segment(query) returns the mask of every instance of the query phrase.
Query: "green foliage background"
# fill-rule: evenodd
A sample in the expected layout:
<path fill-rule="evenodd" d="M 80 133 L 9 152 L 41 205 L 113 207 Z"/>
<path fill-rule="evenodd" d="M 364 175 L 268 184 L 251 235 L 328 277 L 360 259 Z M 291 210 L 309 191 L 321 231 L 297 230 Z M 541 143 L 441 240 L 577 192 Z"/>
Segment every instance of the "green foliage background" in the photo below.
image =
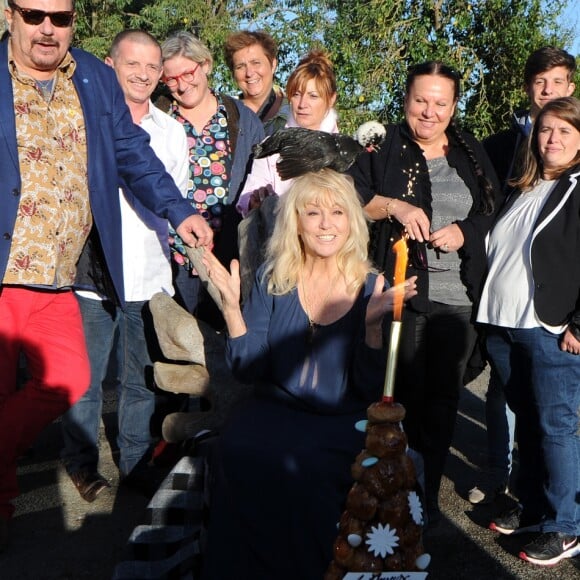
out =
<path fill-rule="evenodd" d="M 459 114 L 465 127 L 481 137 L 505 127 L 513 110 L 526 105 L 526 97 L 522 90 L 522 71 L 527 56 L 537 48 L 548 44 L 567 48 L 572 44 L 573 30 L 557 23 L 567 4 L 566 0 L 300 0 L 76 0 L 78 15 L 75 43 L 101 57 L 105 56 L 110 42 L 116 33 L 128 27 L 146 29 L 162 40 L 175 30 L 186 29 L 198 35 L 209 47 L 216 61 L 212 81 L 213 87 L 230 92 L 236 91 L 223 61 L 222 46 L 228 32 L 241 28 L 264 29 L 270 32 L 280 43 L 278 80 L 282 86 L 299 58 L 315 45 L 327 48 L 335 65 L 339 84 L 339 108 L 342 131 L 351 132 L 360 122 L 376 117 L 385 122 L 400 119 L 405 72 L 410 64 L 439 58 L 464 74 L 463 93 Z"/>

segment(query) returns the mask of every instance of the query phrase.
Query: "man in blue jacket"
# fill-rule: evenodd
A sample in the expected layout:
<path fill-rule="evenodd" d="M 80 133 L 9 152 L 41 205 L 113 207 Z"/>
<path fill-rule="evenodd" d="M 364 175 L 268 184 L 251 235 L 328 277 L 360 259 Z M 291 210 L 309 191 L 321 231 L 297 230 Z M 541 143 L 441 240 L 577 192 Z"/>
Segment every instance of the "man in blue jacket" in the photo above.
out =
<path fill-rule="evenodd" d="M 79 399 L 89 385 L 90 372 L 78 304 L 71 289 L 75 281 L 77 262 L 88 237 L 102 255 L 102 278 L 120 305 L 124 303 L 119 180 L 123 178 L 146 207 L 157 215 L 170 220 L 185 243 L 199 246 L 212 244 L 212 230 L 183 197 L 149 145 L 149 135 L 134 124 L 113 70 L 88 53 L 70 48 L 75 15 L 74 0 L 9 0 L 5 13 L 10 37 L 0 44 L 0 176 L 0 353 L 0 551 L 7 546 L 9 520 L 15 510 L 11 502 L 18 494 L 15 460 L 31 445 L 40 431 Z M 25 358 L 30 379 L 17 390 L 17 366 L 22 353 Z"/>

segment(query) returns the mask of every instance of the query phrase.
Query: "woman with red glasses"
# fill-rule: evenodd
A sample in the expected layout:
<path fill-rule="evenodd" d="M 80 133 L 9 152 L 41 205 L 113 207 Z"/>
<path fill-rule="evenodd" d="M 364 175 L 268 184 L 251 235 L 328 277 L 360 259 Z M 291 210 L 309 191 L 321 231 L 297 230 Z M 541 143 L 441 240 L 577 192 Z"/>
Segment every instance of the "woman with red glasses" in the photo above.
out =
<path fill-rule="evenodd" d="M 237 225 L 239 220 L 234 205 L 244 180 L 252 151 L 252 146 L 264 138 L 263 126 L 258 116 L 238 100 L 217 92 L 210 87 L 209 78 L 212 68 L 213 58 L 207 47 L 191 33 L 182 31 L 168 38 L 162 45 L 163 73 L 162 80 L 170 92 L 173 99 L 169 113 L 182 124 L 187 135 L 190 152 L 190 179 L 187 196 L 200 214 L 205 217 L 214 232 L 214 253 L 225 265 L 237 256 Z M 174 264 L 176 298 L 180 304 L 190 312 L 213 325 L 221 328 L 223 321 L 212 301 L 206 293 L 200 295 L 202 287 L 198 277 L 192 273 L 189 266 Z M 185 255 L 185 251 L 180 240 L 176 236 L 174 247 L 176 254 Z"/>

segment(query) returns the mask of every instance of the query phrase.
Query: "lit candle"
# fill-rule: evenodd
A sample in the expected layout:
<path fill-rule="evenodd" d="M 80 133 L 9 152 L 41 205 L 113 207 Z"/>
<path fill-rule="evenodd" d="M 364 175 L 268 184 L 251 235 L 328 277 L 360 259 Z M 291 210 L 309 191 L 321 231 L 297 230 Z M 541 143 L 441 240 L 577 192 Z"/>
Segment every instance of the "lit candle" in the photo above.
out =
<path fill-rule="evenodd" d="M 402 321 L 402 313 L 405 291 L 403 284 L 406 278 L 406 274 L 408 258 L 408 250 L 406 237 L 401 237 L 393 246 L 393 250 L 396 255 L 394 277 L 394 286 L 401 285 L 396 291 L 394 299 L 393 318 L 396 321 Z"/>
<path fill-rule="evenodd" d="M 395 292 L 393 310 L 393 322 L 391 323 L 389 347 L 382 402 L 392 404 L 394 401 L 394 391 L 395 375 L 401 328 L 402 313 L 405 291 L 404 287 L 408 258 L 408 249 L 405 235 L 393 245 L 393 250 L 396 254 L 394 278 L 394 286 L 401 285 Z"/>

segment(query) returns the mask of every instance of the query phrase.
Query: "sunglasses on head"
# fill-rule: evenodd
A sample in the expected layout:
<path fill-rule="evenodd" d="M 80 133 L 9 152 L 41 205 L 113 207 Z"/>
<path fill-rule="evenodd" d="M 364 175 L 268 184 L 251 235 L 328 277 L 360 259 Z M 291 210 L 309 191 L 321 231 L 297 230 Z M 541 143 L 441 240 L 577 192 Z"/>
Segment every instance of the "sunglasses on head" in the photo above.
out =
<path fill-rule="evenodd" d="M 17 11 L 20 15 L 25 23 L 29 25 L 41 25 L 48 16 L 53 26 L 63 28 L 71 26 L 74 19 L 75 11 L 65 11 L 47 12 L 40 10 L 23 8 L 9 0 L 8 5 L 11 9 Z"/>

